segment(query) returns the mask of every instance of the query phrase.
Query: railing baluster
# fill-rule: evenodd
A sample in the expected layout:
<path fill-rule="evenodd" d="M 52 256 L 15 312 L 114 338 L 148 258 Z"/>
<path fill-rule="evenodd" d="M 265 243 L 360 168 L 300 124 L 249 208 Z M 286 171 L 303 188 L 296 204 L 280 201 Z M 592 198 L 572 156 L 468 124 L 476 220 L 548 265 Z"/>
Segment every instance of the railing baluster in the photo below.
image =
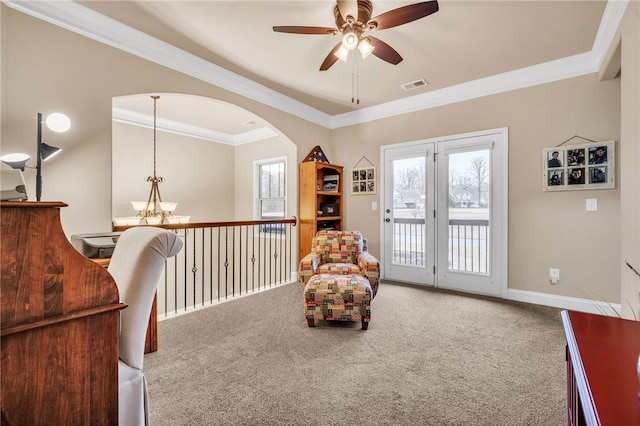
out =
<path fill-rule="evenodd" d="M 188 242 L 188 232 L 185 232 L 185 238 L 184 245 L 185 249 L 184 264 L 184 286 L 183 290 L 184 300 L 184 306 L 186 310 L 187 302 L 187 291 L 188 273 L 187 274 L 188 267 L 188 257 L 186 253 L 187 247 L 189 247 Z"/>
<path fill-rule="evenodd" d="M 192 266 L 191 270 L 192 274 L 192 283 L 193 292 L 192 290 L 193 298 L 193 304 L 195 307 L 196 301 L 196 275 L 197 271 L 196 262 L 196 256 L 197 252 L 196 247 L 196 234 L 194 231 L 193 242 L 193 251 L 192 255 L 193 257 L 192 262 Z"/>
<path fill-rule="evenodd" d="M 205 289 L 204 262 L 205 246 L 204 229 L 203 227 L 200 233 L 201 237 L 201 250 L 200 263 L 201 267 L 200 280 L 201 284 L 200 289 L 202 297 L 201 298 L 201 306 L 204 306 L 205 294 Z M 194 232 L 195 234 L 195 229 Z"/>
<path fill-rule="evenodd" d="M 489 273 L 490 258 L 489 253 L 490 242 L 489 221 L 485 219 L 450 219 L 447 227 L 448 248 L 446 254 L 449 262 L 448 269 L 468 272 L 483 273 Z M 393 227 L 393 248 L 392 259 L 394 263 L 423 266 L 425 265 L 425 240 L 427 236 L 426 219 L 410 218 L 394 218 Z"/>
<path fill-rule="evenodd" d="M 158 288 L 158 314 L 160 318 L 192 311 L 222 301 L 221 293 L 224 289 L 224 299 L 228 299 L 275 286 L 289 281 L 293 275 L 290 269 L 298 266 L 293 260 L 292 227 L 298 222 L 294 219 L 158 225 L 156 227 L 173 230 L 181 235 L 184 241 L 183 250 L 170 262 L 165 262 L 163 282 Z M 114 227 L 113 231 L 123 231 L 129 227 Z M 207 273 L 209 282 L 207 287 Z"/>
<path fill-rule="evenodd" d="M 242 269 L 241 265 L 242 255 L 242 247 L 243 249 L 242 240 L 242 227 L 238 227 L 238 232 L 239 234 L 237 239 L 238 243 L 238 249 L 237 251 L 236 262 L 234 262 L 234 266 L 238 262 L 237 266 L 238 272 L 238 285 L 240 290 L 240 294 L 242 294 L 243 284 Z"/>
<path fill-rule="evenodd" d="M 236 282 L 235 277 L 235 267 L 236 265 L 234 253 L 235 253 L 234 246 L 235 248 L 235 231 L 236 227 L 231 227 L 232 233 L 232 248 L 231 252 L 232 260 L 231 264 L 232 272 L 232 277 L 231 281 L 232 285 L 232 294 L 235 294 L 235 286 Z M 242 294 L 241 287 L 240 289 L 240 294 Z"/>
<path fill-rule="evenodd" d="M 228 287 L 229 285 L 229 272 L 228 243 L 228 237 L 229 231 L 228 227 L 225 227 L 225 246 L 224 267 L 225 271 L 224 275 L 225 289 L 225 295 L 228 295 L 229 291 Z"/>
<path fill-rule="evenodd" d="M 245 228 L 245 254 L 243 262 L 245 267 L 245 283 L 246 281 L 245 287 L 248 293 L 249 290 L 248 269 L 248 257 L 249 239 L 248 241 L 249 235 L 249 226 L 245 224 L 244 230 Z"/>
<path fill-rule="evenodd" d="M 257 259 L 258 259 L 257 264 L 257 277 L 258 289 L 262 288 L 261 287 L 261 265 L 263 265 L 262 254 L 263 249 L 262 244 L 263 239 L 262 236 L 262 231 L 259 226 L 258 233 L 258 240 L 257 244 L 258 248 Z"/>
<path fill-rule="evenodd" d="M 213 285 L 213 261 L 212 263 L 213 257 L 213 228 L 206 228 L 208 229 L 209 241 L 209 267 L 210 289 L 210 299 L 212 303 L 213 301 L 214 296 Z"/>
<path fill-rule="evenodd" d="M 178 258 L 177 256 L 173 259 L 175 259 L 174 266 L 174 293 L 172 299 L 174 302 L 174 312 L 177 313 L 178 308 L 177 304 L 178 280 Z M 167 312 L 167 309 L 165 309 L 165 312 Z"/>
<path fill-rule="evenodd" d="M 255 253 L 255 242 L 256 240 L 255 235 L 256 231 L 256 227 L 254 224 L 252 227 L 252 255 L 251 260 L 252 274 L 251 282 L 252 280 L 252 291 L 254 290 L 255 284 L 255 258 L 256 260 Z"/>
<path fill-rule="evenodd" d="M 273 254 L 272 235 L 271 231 L 268 235 L 268 242 L 269 252 L 267 256 L 265 257 L 269 260 L 265 263 L 268 267 L 267 281 L 270 288 L 272 281 L 272 276 L 273 272 L 272 263 L 272 252 Z"/>
<path fill-rule="evenodd" d="M 220 257 L 222 252 L 221 249 L 221 229 L 222 228 L 218 227 L 218 236 L 217 241 L 218 239 L 218 245 L 217 254 L 218 260 L 216 266 L 217 266 L 218 278 L 217 276 L 218 287 L 217 292 L 218 290 L 218 300 L 220 300 L 221 294 L 221 266 L 220 268 L 221 263 L 221 259 Z M 225 300 L 226 298 L 226 293 L 225 295 Z"/>

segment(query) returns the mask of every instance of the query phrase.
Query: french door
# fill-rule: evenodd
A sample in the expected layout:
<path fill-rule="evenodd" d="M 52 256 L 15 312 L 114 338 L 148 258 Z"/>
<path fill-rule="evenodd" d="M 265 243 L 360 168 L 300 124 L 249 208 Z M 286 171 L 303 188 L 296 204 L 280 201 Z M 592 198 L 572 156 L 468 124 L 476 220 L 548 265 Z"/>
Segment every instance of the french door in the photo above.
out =
<path fill-rule="evenodd" d="M 482 294 L 499 295 L 506 286 L 502 281 L 506 276 L 506 165 L 507 129 L 499 129 L 491 131 L 480 132 L 382 147 L 382 207 L 381 243 L 383 277 L 392 280 Z"/>

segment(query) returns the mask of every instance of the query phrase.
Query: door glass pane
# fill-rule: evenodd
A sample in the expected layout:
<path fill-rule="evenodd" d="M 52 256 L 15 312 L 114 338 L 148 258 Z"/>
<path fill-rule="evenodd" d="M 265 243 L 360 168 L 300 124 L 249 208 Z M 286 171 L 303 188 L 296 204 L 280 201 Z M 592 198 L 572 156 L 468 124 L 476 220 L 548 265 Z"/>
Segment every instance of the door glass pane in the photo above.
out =
<path fill-rule="evenodd" d="M 393 246 L 392 250 L 393 256 L 393 264 L 425 266 L 425 243 L 426 237 L 425 214 L 425 155 L 406 159 L 394 160 L 392 165 L 393 173 Z"/>
<path fill-rule="evenodd" d="M 490 169 L 490 150 L 477 151 L 448 154 L 448 185 L 449 189 L 448 224 L 448 270 L 457 271 L 485 274 L 490 274 L 490 227 L 489 218 L 491 194 Z"/>

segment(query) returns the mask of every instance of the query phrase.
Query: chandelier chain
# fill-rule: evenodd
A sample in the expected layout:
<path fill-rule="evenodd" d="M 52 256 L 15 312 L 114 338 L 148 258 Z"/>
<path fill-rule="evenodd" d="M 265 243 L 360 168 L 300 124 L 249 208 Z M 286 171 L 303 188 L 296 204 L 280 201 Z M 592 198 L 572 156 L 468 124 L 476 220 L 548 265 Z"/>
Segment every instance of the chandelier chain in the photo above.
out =
<path fill-rule="evenodd" d="M 155 95 L 152 98 L 154 102 L 153 121 L 153 174 L 154 180 L 156 177 L 156 172 L 157 156 L 156 152 L 157 146 L 157 130 L 156 126 L 157 116 L 157 99 L 159 99 L 159 96 Z"/>
<path fill-rule="evenodd" d="M 172 202 L 163 202 L 160 192 L 159 184 L 164 182 L 164 178 L 157 175 L 157 100 L 161 97 L 158 95 L 151 95 L 153 102 L 153 175 L 145 177 L 145 181 L 150 183 L 150 189 L 147 201 L 132 201 L 132 204 L 137 213 L 136 217 L 124 217 L 114 218 L 114 223 L 127 226 L 144 224 L 149 225 L 157 225 L 167 223 L 188 223 L 191 216 L 175 216 L 173 215 L 178 203 Z M 193 272 L 197 272 L 197 267 Z"/>

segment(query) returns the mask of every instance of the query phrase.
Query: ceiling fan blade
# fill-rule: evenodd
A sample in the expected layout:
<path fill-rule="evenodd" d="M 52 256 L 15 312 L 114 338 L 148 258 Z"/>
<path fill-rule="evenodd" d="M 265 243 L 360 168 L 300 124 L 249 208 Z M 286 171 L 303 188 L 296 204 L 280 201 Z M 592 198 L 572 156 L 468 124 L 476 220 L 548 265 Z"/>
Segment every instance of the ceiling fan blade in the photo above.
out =
<path fill-rule="evenodd" d="M 431 0 L 433 1 L 422 2 L 398 8 L 381 14 L 376 17 L 372 18 L 370 22 L 375 21 L 377 24 L 376 30 L 380 30 L 390 28 L 411 22 L 418 19 L 425 17 L 438 11 L 439 7 L 436 0 Z"/>
<path fill-rule="evenodd" d="M 336 45 L 327 56 L 324 60 L 320 67 L 320 71 L 325 71 L 327 70 L 339 59 L 335 54 L 338 50 L 342 44 L 342 42 L 340 42 L 336 44 Z"/>
<path fill-rule="evenodd" d="M 337 0 L 338 9 L 343 19 L 347 22 L 347 16 L 352 16 L 356 21 L 358 18 L 358 5 L 357 0 Z"/>
<path fill-rule="evenodd" d="M 367 38 L 370 44 L 374 45 L 374 49 L 371 53 L 381 59 L 394 65 L 396 65 L 402 61 L 403 59 L 398 52 L 386 43 L 374 37 L 368 36 Z"/>
<path fill-rule="evenodd" d="M 274 32 L 290 33 L 297 34 L 325 35 L 332 35 L 337 34 L 338 30 L 334 28 L 324 27 L 297 26 L 274 26 L 273 29 Z"/>

